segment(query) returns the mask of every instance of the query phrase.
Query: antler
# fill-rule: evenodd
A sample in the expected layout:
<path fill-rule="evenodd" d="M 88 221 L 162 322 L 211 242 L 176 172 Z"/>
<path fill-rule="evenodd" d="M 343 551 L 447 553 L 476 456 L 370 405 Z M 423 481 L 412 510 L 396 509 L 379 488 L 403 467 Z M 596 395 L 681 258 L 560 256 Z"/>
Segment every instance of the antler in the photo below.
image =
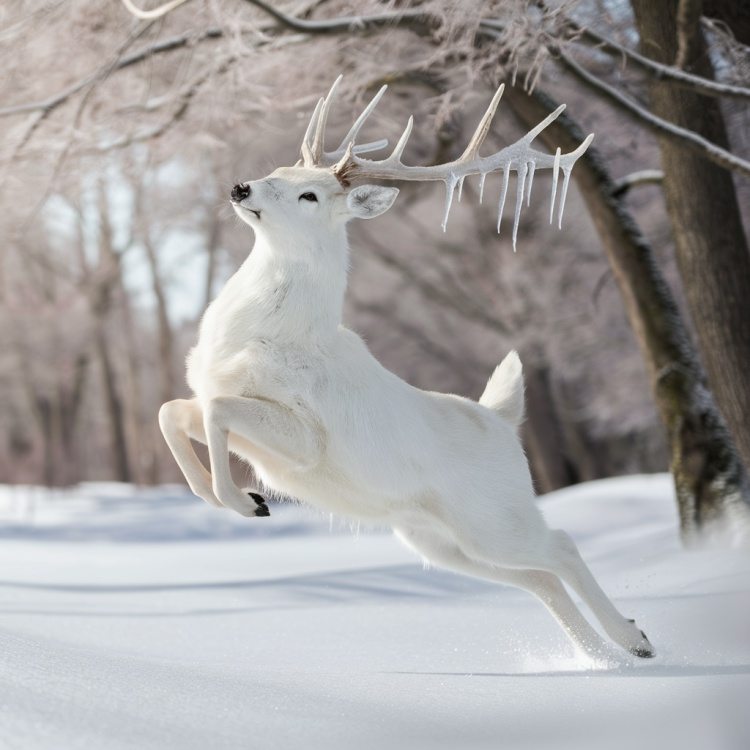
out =
<path fill-rule="evenodd" d="M 356 146 L 355 140 L 363 124 L 372 112 L 387 88 L 383 86 L 357 119 L 337 150 L 329 153 L 323 150 L 323 137 L 332 100 L 341 77 L 340 75 L 326 97 L 318 102 L 302 145 L 302 152 L 305 166 L 328 166 L 335 162 L 333 170 L 338 176 L 403 181 L 443 181 L 446 188 L 446 201 L 442 227 L 445 231 L 456 187 L 458 187 L 460 200 L 464 180 L 468 176 L 478 174 L 480 178 L 480 203 L 483 197 L 486 174 L 502 170 L 503 176 L 498 209 L 497 230 L 499 234 L 509 183 L 510 171 L 517 172 L 516 199 L 512 237 L 514 252 L 516 248 L 517 232 L 524 195 L 529 206 L 534 174 L 537 169 L 551 168 L 553 172 L 550 211 L 550 224 L 553 220 L 560 169 L 564 173 L 557 214 L 558 224 L 560 228 L 572 167 L 587 149 L 594 136 L 590 133 L 576 150 L 563 155 L 558 147 L 554 156 L 532 149 L 530 145 L 537 135 L 560 115 L 565 108 L 564 103 L 516 142 L 489 156 L 481 157 L 478 152 L 487 135 L 504 90 L 504 83 L 499 87 L 462 155 L 454 161 L 432 166 L 412 166 L 403 164 L 401 158 L 413 128 L 413 117 L 409 118 L 405 130 L 390 155 L 383 160 L 371 160 L 357 155 L 383 148 L 387 142 L 381 141 Z"/>
<path fill-rule="evenodd" d="M 348 147 L 351 143 L 353 154 L 367 153 L 385 148 L 388 144 L 388 140 L 384 139 L 355 146 L 354 143 L 361 127 L 369 116 L 388 87 L 382 86 L 370 103 L 360 115 L 335 151 L 327 153 L 324 149 L 324 136 L 331 105 L 337 88 L 344 75 L 339 75 L 333 84 L 326 97 L 319 99 L 307 128 L 301 147 L 302 162 L 305 167 L 326 166 L 334 166 L 347 152 Z"/>

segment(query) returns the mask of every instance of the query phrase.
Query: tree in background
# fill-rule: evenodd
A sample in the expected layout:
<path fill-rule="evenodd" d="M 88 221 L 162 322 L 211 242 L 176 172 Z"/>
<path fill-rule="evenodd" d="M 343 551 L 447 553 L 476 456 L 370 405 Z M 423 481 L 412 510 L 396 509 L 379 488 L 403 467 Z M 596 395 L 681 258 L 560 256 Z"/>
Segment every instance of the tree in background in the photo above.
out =
<path fill-rule="evenodd" d="M 713 393 L 730 427 L 745 464 L 750 466 L 750 389 L 747 384 L 750 358 L 750 252 L 742 224 L 737 193 L 730 171 L 696 151 L 684 148 L 679 142 L 665 134 L 659 136 L 664 174 L 664 190 L 671 223 L 679 269 Z M 708 81 L 715 81 L 714 67 L 701 23 L 701 1 L 697 0 L 653 3 L 642 0 L 632 0 L 643 54 L 661 64 L 674 66 Z M 719 99 L 677 84 L 674 79 L 662 78 L 650 82 L 649 95 L 651 109 L 655 115 L 684 129 L 688 129 L 715 145 L 729 151 L 729 140 Z"/>

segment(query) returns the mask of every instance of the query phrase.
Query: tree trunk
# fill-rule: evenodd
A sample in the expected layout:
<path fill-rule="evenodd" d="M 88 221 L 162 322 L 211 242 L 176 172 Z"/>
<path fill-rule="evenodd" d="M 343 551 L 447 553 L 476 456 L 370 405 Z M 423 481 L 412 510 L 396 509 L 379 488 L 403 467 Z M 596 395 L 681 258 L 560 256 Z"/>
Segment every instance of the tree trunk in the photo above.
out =
<path fill-rule="evenodd" d="M 750 467 L 750 388 L 747 381 L 750 368 L 750 254 L 742 225 L 735 187 L 730 173 L 669 138 L 659 138 L 664 174 L 664 189 L 675 242 L 677 262 L 712 390 L 746 467 Z M 652 82 L 650 90 L 651 108 L 655 114 L 682 127 L 689 128 L 724 148 L 729 146 L 719 100 L 702 96 L 664 80 Z M 672 64 L 677 53 L 676 0 L 631 0 L 641 38 L 641 51 L 658 62 Z M 692 38 L 687 46 L 686 69 L 706 78 L 714 78 L 714 72 L 700 25 L 695 23 Z"/>
<path fill-rule="evenodd" d="M 174 356 L 174 347 L 173 334 L 169 317 L 167 300 L 158 263 L 157 253 L 148 236 L 148 228 L 144 230 L 143 243 L 145 249 L 151 275 L 152 288 L 157 304 L 158 334 L 158 354 L 160 373 L 160 399 L 162 403 L 169 401 L 174 398 L 175 391 Z"/>
<path fill-rule="evenodd" d="M 220 237 L 221 223 L 215 215 L 210 218 L 207 245 L 206 243 L 207 263 L 204 291 L 204 302 L 201 314 L 213 300 L 214 296 L 214 288 L 217 266 Z"/>
<path fill-rule="evenodd" d="M 60 439 L 64 464 L 64 484 L 72 484 L 81 479 L 80 460 L 76 435 L 90 358 L 88 351 L 78 353 L 74 364 L 73 381 L 70 387 L 66 388 L 59 384 L 58 389 L 58 397 L 60 404 Z"/>
<path fill-rule="evenodd" d="M 536 489 L 541 494 L 572 485 L 582 480 L 578 468 L 569 458 L 564 428 L 553 395 L 548 367 L 531 364 L 526 360 L 524 364 L 524 379 L 526 391 L 526 419 L 522 428 L 523 443 L 528 452 Z"/>
<path fill-rule="evenodd" d="M 740 524 L 747 524 L 750 512 L 746 503 L 744 472 L 725 427 L 704 384 L 704 378 L 672 295 L 655 262 L 652 251 L 620 199 L 614 195 L 614 184 L 594 148 L 590 148 L 572 171 L 610 261 L 631 323 L 649 370 L 654 397 L 667 433 L 683 538 L 689 545 L 710 520 L 741 518 Z M 513 88 L 506 90 L 506 99 L 527 128 L 537 123 L 556 107 L 556 102 L 538 91 L 531 96 Z M 564 113 L 539 135 L 550 149 L 560 146 L 564 152 L 574 149 L 584 138 L 582 130 Z"/>
<path fill-rule="evenodd" d="M 132 478 L 130 466 L 124 411 L 122 401 L 119 392 L 106 333 L 100 320 L 96 326 L 95 337 L 95 345 L 100 365 L 111 436 L 115 479 L 122 482 L 130 482 Z"/>

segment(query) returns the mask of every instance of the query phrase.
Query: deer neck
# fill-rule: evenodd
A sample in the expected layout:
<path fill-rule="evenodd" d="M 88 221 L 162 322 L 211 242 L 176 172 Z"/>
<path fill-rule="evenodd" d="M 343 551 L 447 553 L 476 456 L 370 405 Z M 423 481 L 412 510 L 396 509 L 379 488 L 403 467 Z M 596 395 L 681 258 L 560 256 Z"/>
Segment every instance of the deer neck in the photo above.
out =
<path fill-rule="evenodd" d="M 256 313 L 255 318 L 264 335 L 287 339 L 314 340 L 335 335 L 342 318 L 343 303 L 346 290 L 349 252 L 346 235 L 343 230 L 333 245 L 328 240 L 325 246 L 312 239 L 304 240 L 305 247 L 281 248 L 259 235 L 251 254 L 236 275 Z"/>

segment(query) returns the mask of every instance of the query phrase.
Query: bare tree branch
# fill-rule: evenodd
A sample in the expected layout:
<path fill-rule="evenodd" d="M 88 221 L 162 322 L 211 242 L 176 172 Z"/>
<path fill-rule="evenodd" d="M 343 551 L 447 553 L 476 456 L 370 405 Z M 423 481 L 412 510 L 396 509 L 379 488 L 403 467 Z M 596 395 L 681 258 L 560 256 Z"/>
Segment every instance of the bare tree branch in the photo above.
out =
<path fill-rule="evenodd" d="M 457 355 L 454 348 L 442 344 L 431 338 L 418 326 L 402 318 L 391 305 L 366 302 L 354 295 L 350 295 L 356 310 L 371 316 L 381 321 L 386 320 L 390 326 L 394 327 L 408 339 L 414 342 L 427 354 L 442 363 L 447 363 L 456 370 L 475 369 L 480 369 L 486 365 L 473 359 L 469 361 L 464 355 Z"/>
<path fill-rule="evenodd" d="M 368 233 L 368 241 L 369 251 L 386 266 L 397 272 L 417 288 L 424 297 L 456 312 L 468 320 L 481 324 L 493 331 L 507 332 L 508 327 L 505 321 L 493 314 L 489 310 L 467 295 L 461 294 L 456 287 L 448 290 L 415 272 L 413 268 L 387 249 L 374 237 L 372 233 Z"/>
<path fill-rule="evenodd" d="M 585 69 L 564 52 L 558 49 L 558 59 L 580 80 L 590 87 L 603 94 L 621 110 L 635 118 L 654 132 L 660 135 L 666 135 L 699 153 L 709 160 L 728 170 L 750 177 L 750 162 L 743 160 L 692 131 L 669 122 L 655 115 Z"/>

